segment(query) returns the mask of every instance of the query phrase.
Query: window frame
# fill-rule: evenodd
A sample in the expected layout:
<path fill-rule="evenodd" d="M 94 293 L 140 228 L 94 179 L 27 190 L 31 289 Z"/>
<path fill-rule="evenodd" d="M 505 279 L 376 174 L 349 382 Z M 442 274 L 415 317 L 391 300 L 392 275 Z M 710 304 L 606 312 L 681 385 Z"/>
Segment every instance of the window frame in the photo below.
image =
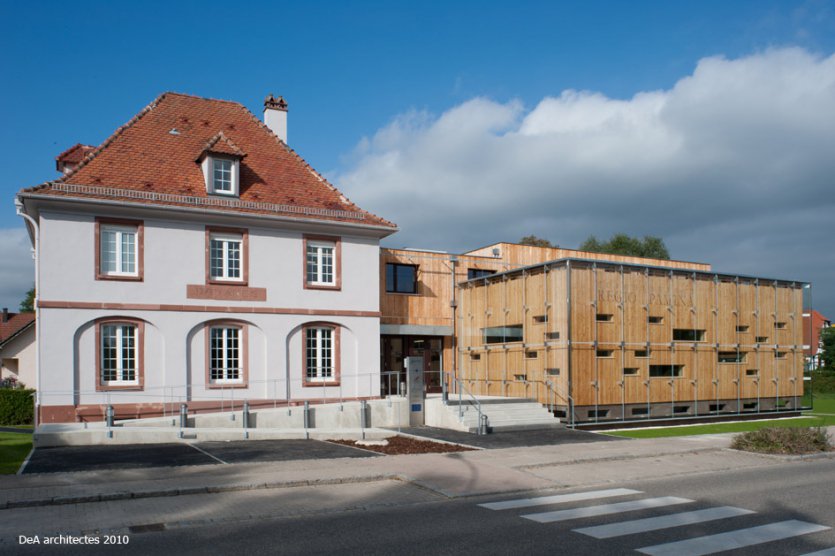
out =
<path fill-rule="evenodd" d="M 317 235 L 304 234 L 303 236 L 302 249 L 302 271 L 303 285 L 304 289 L 329 290 L 340 291 L 342 286 L 341 241 L 341 237 L 337 236 Z M 333 247 L 332 262 L 333 269 L 332 273 L 333 277 L 333 282 L 308 281 L 307 262 L 308 246 L 314 245 L 322 246 L 329 245 Z M 321 251 L 319 251 L 317 258 L 317 277 L 321 277 Z"/>
<path fill-rule="evenodd" d="M 249 257 L 249 235 L 247 229 L 239 228 L 209 227 L 207 225 L 205 237 L 205 274 L 206 284 L 226 285 L 235 286 L 247 286 L 249 281 L 249 267 L 248 263 Z M 240 237 L 241 243 L 241 276 L 238 278 L 218 278 L 212 276 L 211 259 L 211 245 L 213 237 L 227 236 L 230 240 L 233 236 Z M 224 264 L 229 264 L 226 260 Z"/>
<path fill-rule="evenodd" d="M 385 291 L 387 294 L 408 295 L 419 295 L 419 278 L 418 280 L 419 265 L 405 263 L 391 262 L 386 262 L 384 270 L 385 272 L 384 280 L 385 286 Z M 402 291 L 397 291 L 397 276 L 396 267 L 401 267 L 399 266 L 408 267 L 412 267 L 414 270 L 414 278 L 413 282 L 414 286 L 414 291 L 410 291 L 406 292 Z M 389 291 L 388 276 L 388 269 L 389 265 L 395 267 L 395 270 L 393 274 L 394 282 L 394 289 Z"/>
<path fill-rule="evenodd" d="M 128 281 L 144 281 L 144 220 L 119 219 L 96 217 L 94 233 L 95 237 L 94 272 L 95 280 Z M 113 272 L 103 272 L 102 267 L 102 234 L 108 227 L 113 228 L 131 229 L 135 230 L 134 262 L 135 273 Z"/>
<path fill-rule="evenodd" d="M 239 176 L 240 172 L 240 158 L 233 156 L 222 156 L 210 154 L 205 157 L 203 170 L 205 176 L 206 188 L 208 195 L 217 195 L 223 197 L 240 197 L 240 192 Z M 215 162 L 230 162 L 230 190 L 226 191 L 215 187 Z"/>
<path fill-rule="evenodd" d="M 311 322 L 303 325 L 301 329 L 301 363 L 302 383 L 303 387 L 316 387 L 339 386 L 341 379 L 341 340 L 340 325 L 332 322 Z M 307 343 L 309 330 L 321 330 L 326 329 L 331 331 L 331 377 L 309 377 L 308 372 Z M 317 361 L 321 361 L 321 339 L 317 339 Z"/>
<path fill-rule="evenodd" d="M 471 267 L 467 269 L 467 280 L 471 280 L 476 279 L 488 277 L 496 274 L 496 270 Z"/>
<path fill-rule="evenodd" d="M 249 339 L 247 324 L 239 321 L 229 320 L 218 320 L 205 323 L 204 329 L 205 353 L 205 388 L 210 389 L 248 388 L 248 357 Z M 212 356 L 211 349 L 212 333 L 213 329 L 238 329 L 238 379 L 212 379 Z M 224 346 L 224 365 L 226 365 L 226 346 Z M 228 373 L 228 368 L 224 367 L 224 374 Z M 224 335 L 224 343 L 226 339 Z"/>
<path fill-rule="evenodd" d="M 144 390 L 144 321 L 135 318 L 123 317 L 108 317 L 97 320 L 95 324 L 96 374 L 96 391 L 106 391 L 125 390 L 140 391 Z M 134 346 L 135 374 L 135 379 L 131 381 L 116 380 L 112 381 L 105 381 L 103 375 L 104 366 L 103 361 L 103 326 L 132 326 L 135 330 Z M 123 346 L 118 346 L 117 351 L 122 352 Z"/>

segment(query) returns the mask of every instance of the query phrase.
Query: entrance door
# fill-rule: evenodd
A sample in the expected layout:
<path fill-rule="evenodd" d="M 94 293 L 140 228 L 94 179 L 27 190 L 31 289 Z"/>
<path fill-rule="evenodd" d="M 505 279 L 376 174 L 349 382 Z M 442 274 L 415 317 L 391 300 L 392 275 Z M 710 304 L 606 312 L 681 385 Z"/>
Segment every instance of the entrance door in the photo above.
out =
<path fill-rule="evenodd" d="M 381 378 L 381 389 L 384 395 L 397 393 L 397 384 L 405 380 L 403 361 L 405 357 L 416 356 L 422 357 L 424 362 L 424 379 L 427 393 L 441 393 L 442 355 L 443 340 L 439 337 L 417 336 L 381 336 L 381 352 L 383 376 Z"/>

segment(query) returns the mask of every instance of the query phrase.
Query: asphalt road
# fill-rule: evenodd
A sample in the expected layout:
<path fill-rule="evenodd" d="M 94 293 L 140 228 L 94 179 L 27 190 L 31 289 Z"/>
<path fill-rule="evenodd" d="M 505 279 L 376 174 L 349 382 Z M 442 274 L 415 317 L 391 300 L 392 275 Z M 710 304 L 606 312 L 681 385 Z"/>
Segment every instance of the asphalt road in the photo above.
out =
<path fill-rule="evenodd" d="M 647 553 L 686 556 L 756 541 L 772 535 L 789 537 L 733 550 L 732 555 L 782 556 L 804 555 L 835 546 L 835 459 L 792 462 L 767 468 L 599 486 L 576 490 L 591 498 L 504 509 L 479 506 L 509 501 L 511 506 L 528 504 L 526 498 L 566 494 L 562 491 L 434 501 L 405 496 L 399 504 L 375 505 L 375 485 L 368 485 L 367 500 L 352 507 L 329 511 L 327 506 L 312 504 L 307 510 L 273 519 L 227 520 L 200 526 L 169 529 L 163 524 L 129 533 L 129 544 L 116 547 L 61 547 L 55 554 L 87 554 L 117 552 L 121 554 L 325 554 L 533 554 L 598 555 Z M 50 553 L 43 547 L 12 547 L 11 553 L 37 554 Z M 659 523 L 687 515 L 692 524 L 658 528 Z M 583 515 L 602 511 L 596 506 L 606 506 L 606 515 Z M 620 532 L 600 527 L 619 523 Z M 623 523 L 654 518 L 663 519 L 627 524 Z M 690 544 L 667 546 L 685 540 Z M 798 535 L 804 528 L 814 532 Z M 278 491 L 273 496 L 291 496 Z M 715 512 L 729 514 L 720 519 Z"/>

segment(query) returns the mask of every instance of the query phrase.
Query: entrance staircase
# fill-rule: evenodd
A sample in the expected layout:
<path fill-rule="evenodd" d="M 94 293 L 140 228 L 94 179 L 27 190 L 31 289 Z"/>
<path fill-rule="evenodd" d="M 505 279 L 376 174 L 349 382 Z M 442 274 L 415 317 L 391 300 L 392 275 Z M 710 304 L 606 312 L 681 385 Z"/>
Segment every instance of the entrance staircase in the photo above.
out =
<path fill-rule="evenodd" d="M 438 396 L 426 399 L 425 425 L 476 433 L 479 427 L 479 414 L 477 406 L 480 405 L 482 414 L 488 417 L 488 430 L 493 432 L 508 431 L 533 430 L 564 427 L 560 420 L 552 415 L 543 405 L 531 399 L 489 396 L 476 396 L 477 405 L 472 398 L 460 400 L 452 395 L 447 404 Z"/>

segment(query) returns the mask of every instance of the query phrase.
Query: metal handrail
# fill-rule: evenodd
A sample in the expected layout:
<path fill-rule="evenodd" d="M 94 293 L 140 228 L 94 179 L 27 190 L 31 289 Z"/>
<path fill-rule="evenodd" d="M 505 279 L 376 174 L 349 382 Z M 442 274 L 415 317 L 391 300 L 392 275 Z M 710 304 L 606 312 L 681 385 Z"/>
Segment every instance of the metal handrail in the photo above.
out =
<path fill-rule="evenodd" d="M 463 405 L 464 401 L 463 394 L 467 394 L 471 400 L 466 400 L 469 405 L 474 405 L 478 415 L 478 420 L 479 430 L 481 430 L 483 412 L 480 401 L 465 387 L 460 379 L 449 373 L 447 373 L 448 375 L 455 383 L 458 394 L 458 404 L 459 422 L 463 422 Z"/>
<path fill-rule="evenodd" d="M 573 428 L 577 421 L 576 417 L 575 404 L 573 397 L 557 389 L 556 385 L 550 381 L 545 381 L 536 379 L 514 380 L 503 379 L 495 380 L 468 378 L 459 380 L 471 382 L 482 382 L 486 383 L 495 382 L 525 384 L 525 385 L 534 384 L 538 386 L 540 383 L 554 393 L 555 399 L 560 398 L 564 400 L 568 406 L 569 426 Z"/>

